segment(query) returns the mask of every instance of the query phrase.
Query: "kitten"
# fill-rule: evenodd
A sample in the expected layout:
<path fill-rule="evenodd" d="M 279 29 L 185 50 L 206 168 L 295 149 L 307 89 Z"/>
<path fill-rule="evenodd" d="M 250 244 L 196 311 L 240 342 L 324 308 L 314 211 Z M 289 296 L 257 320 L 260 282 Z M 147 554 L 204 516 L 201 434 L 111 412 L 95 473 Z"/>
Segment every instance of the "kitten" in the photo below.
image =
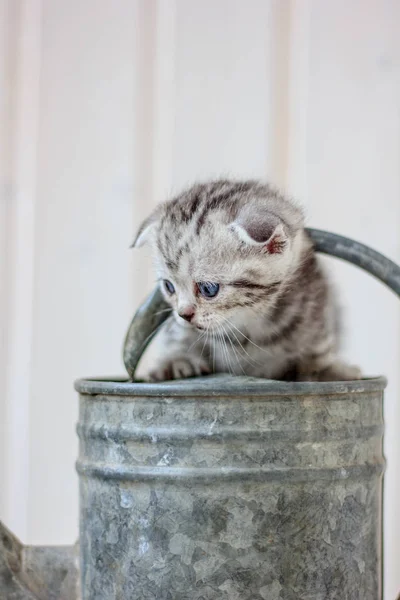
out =
<path fill-rule="evenodd" d="M 328 282 L 305 231 L 302 210 L 268 185 L 253 181 L 218 180 L 195 185 L 170 201 L 159 206 L 142 224 L 133 245 L 137 247 L 150 242 L 155 250 L 155 262 L 162 291 L 171 308 L 171 313 L 163 332 L 163 358 L 148 377 L 153 381 L 180 378 L 219 372 L 276 379 L 311 380 L 347 380 L 361 377 L 358 368 L 345 365 L 337 357 L 339 336 L 338 311 Z"/>

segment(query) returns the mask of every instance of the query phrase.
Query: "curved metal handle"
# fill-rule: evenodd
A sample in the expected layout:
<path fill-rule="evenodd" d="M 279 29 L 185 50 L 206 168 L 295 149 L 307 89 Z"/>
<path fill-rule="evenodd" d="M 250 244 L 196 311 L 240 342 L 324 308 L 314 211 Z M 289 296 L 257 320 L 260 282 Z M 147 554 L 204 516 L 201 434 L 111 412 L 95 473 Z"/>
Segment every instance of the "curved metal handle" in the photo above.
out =
<path fill-rule="evenodd" d="M 345 260 L 363 269 L 384 283 L 400 297 L 400 267 L 392 261 L 367 246 L 342 236 L 328 232 L 315 229 L 305 229 L 315 245 L 316 251 Z M 158 329 L 168 316 L 168 305 L 157 287 L 136 313 L 133 318 L 126 336 L 123 355 L 125 366 L 132 382 L 140 358 Z"/>
<path fill-rule="evenodd" d="M 375 277 L 390 288 L 395 293 L 400 297 L 400 267 L 395 263 L 381 254 L 365 245 L 345 237 L 325 231 L 314 229 L 306 229 L 315 246 L 316 251 L 322 253 L 340 258 L 361 268 Z"/>
<path fill-rule="evenodd" d="M 158 286 L 140 307 L 135 314 L 132 320 L 125 338 L 123 353 L 123 360 L 131 381 L 133 381 L 135 372 L 140 359 L 148 345 L 158 330 L 169 314 L 167 310 L 169 306 L 166 302 Z"/>

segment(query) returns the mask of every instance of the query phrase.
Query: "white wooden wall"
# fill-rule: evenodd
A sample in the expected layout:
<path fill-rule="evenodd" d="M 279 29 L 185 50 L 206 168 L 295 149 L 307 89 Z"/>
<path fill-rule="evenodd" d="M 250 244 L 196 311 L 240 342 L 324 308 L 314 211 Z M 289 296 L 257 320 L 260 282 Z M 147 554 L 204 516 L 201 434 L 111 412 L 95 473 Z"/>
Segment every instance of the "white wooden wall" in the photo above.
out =
<path fill-rule="evenodd" d="M 195 179 L 221 175 L 267 177 L 305 203 L 311 224 L 353 237 L 400 261 L 400 3 L 396 0 L 95 0 L 0 0 L 0 516 L 23 540 L 32 543 L 72 543 L 77 535 L 77 478 L 75 474 L 77 399 L 71 384 L 77 376 L 123 373 L 120 353 L 124 332 L 134 309 L 153 284 L 148 257 L 127 251 L 137 224 L 156 202 Z M 385 496 L 385 600 L 393 600 L 399 587 L 400 515 L 398 508 L 400 493 L 400 313 L 397 299 L 376 282 L 350 266 L 330 261 L 347 312 L 346 353 L 369 373 L 386 373 L 390 381 L 385 404 L 387 473 Z"/>

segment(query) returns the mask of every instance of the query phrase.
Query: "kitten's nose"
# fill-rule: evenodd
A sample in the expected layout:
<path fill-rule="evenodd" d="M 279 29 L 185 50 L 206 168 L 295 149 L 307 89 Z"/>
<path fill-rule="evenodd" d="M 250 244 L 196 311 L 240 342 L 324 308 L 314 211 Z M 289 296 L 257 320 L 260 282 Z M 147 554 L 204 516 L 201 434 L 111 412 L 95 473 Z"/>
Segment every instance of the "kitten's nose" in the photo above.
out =
<path fill-rule="evenodd" d="M 189 322 L 191 322 L 195 314 L 193 307 L 187 307 L 182 309 L 178 312 L 179 316 Z"/>

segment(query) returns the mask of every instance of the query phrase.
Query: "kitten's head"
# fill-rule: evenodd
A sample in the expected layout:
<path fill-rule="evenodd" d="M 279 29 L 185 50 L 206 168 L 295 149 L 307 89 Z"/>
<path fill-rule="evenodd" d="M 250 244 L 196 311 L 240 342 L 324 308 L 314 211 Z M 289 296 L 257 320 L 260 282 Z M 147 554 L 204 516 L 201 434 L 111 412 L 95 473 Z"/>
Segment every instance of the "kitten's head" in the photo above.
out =
<path fill-rule="evenodd" d="M 151 243 L 155 251 L 155 262 L 163 294 L 174 310 L 178 321 L 201 329 L 216 330 L 228 322 L 237 326 L 245 322 L 250 312 L 261 311 L 265 313 L 274 305 L 278 290 L 298 262 L 301 234 L 303 227 L 303 215 L 299 209 L 269 186 L 252 181 L 239 182 L 221 180 L 195 185 L 170 201 L 159 206 L 140 228 L 133 246 Z"/>

